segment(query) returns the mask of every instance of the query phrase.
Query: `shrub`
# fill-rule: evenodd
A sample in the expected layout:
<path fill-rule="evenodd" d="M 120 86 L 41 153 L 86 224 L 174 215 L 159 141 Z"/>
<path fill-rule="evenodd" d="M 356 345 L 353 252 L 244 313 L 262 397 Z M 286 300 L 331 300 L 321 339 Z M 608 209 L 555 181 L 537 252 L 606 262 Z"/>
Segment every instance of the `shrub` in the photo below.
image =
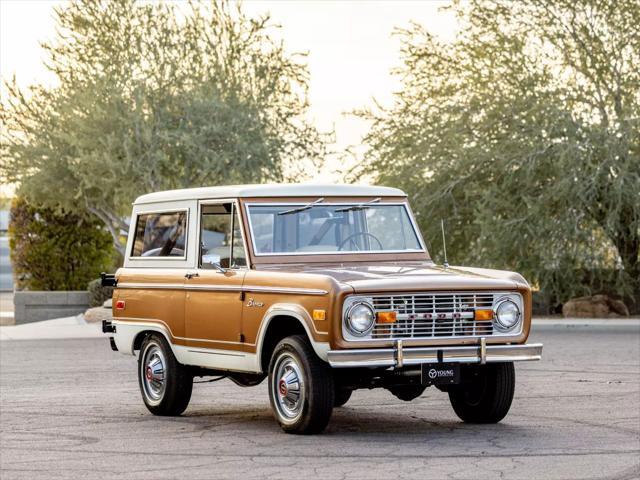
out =
<path fill-rule="evenodd" d="M 86 216 L 61 212 L 46 208 L 39 208 L 20 198 L 15 198 L 12 204 L 10 215 L 9 233 L 11 256 L 17 288 L 32 290 L 85 290 L 89 281 L 99 276 L 100 272 L 110 269 L 113 249 L 111 237 L 99 223 Z"/>
<path fill-rule="evenodd" d="M 114 287 L 103 287 L 101 283 L 101 279 L 97 279 L 89 282 L 87 286 L 87 289 L 89 293 L 89 302 L 91 307 L 95 307 L 102 306 L 105 301 L 112 298 Z"/>

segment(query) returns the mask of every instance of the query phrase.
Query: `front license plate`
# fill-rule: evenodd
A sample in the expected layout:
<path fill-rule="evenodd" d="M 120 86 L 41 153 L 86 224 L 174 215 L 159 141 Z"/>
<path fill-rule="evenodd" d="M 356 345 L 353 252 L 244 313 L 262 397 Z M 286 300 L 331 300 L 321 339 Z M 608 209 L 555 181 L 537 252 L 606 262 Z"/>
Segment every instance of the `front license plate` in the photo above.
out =
<path fill-rule="evenodd" d="M 452 363 L 446 364 L 443 363 L 439 364 L 421 364 L 421 377 L 423 385 L 443 385 L 458 384 L 460 381 L 460 365 Z"/>

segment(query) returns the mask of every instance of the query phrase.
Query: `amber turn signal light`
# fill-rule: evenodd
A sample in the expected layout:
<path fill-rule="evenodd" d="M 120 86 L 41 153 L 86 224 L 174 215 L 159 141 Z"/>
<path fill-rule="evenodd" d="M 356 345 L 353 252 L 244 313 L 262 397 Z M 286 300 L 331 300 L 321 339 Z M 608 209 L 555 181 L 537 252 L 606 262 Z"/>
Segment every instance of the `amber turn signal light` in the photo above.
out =
<path fill-rule="evenodd" d="M 314 309 L 312 313 L 313 320 L 320 321 L 321 321 L 325 320 L 326 316 L 326 314 L 325 310 L 315 309 Z"/>
<path fill-rule="evenodd" d="M 477 321 L 492 321 L 493 319 L 493 310 L 489 309 L 483 309 L 481 310 L 475 310 L 474 315 L 474 320 Z"/>
<path fill-rule="evenodd" d="M 378 312 L 377 315 L 377 322 L 380 323 L 384 324 L 395 323 L 397 320 L 397 312 Z"/>

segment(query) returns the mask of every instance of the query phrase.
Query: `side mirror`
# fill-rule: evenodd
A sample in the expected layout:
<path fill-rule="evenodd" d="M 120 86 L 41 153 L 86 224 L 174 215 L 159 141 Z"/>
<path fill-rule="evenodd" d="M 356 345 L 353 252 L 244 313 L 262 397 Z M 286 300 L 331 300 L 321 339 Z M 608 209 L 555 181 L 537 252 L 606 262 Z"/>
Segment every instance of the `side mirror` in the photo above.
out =
<path fill-rule="evenodd" d="M 217 270 L 221 273 L 227 273 L 227 269 L 226 269 L 220 265 L 222 264 L 215 262 L 217 263 L 212 263 L 212 264 L 216 269 Z"/>
<path fill-rule="evenodd" d="M 220 255 L 210 254 L 206 254 L 202 256 L 202 265 L 210 265 L 212 266 L 221 273 L 225 273 L 228 271 L 223 267 L 221 266 L 220 259 Z"/>

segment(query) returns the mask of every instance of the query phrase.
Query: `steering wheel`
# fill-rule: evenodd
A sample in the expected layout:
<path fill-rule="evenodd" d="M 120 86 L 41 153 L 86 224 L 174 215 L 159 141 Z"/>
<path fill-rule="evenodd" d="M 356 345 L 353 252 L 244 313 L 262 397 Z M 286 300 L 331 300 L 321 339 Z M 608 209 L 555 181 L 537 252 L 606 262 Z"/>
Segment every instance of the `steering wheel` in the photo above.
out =
<path fill-rule="evenodd" d="M 380 250 L 384 249 L 382 244 L 380 240 L 374 235 L 370 233 L 366 232 L 358 232 L 350 235 L 341 242 L 338 248 L 339 251 L 342 251 L 348 241 L 353 245 L 355 251 L 360 249 L 354 239 L 360 236 L 368 237 L 371 238 L 377 242 Z"/>

